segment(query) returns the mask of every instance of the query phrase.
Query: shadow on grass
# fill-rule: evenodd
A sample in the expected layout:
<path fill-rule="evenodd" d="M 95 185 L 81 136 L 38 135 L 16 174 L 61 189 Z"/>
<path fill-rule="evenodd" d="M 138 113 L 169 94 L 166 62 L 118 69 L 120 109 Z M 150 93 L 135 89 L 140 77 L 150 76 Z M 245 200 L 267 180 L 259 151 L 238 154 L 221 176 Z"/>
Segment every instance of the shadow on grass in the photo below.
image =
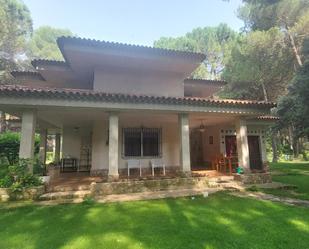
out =
<path fill-rule="evenodd" d="M 88 205 L 78 204 L 51 206 L 39 206 L 29 205 L 21 207 L 6 208 L 3 204 L 0 209 L 0 248 L 32 248 L 36 249 L 51 248 L 110 248 L 114 249 L 119 248 L 187 248 L 217 248 L 306 248 L 309 243 L 309 214 L 308 209 L 295 207 L 291 207 L 276 203 L 233 197 L 225 193 L 218 193 L 206 199 L 201 197 L 158 200 L 108 204 L 100 204 Z"/>

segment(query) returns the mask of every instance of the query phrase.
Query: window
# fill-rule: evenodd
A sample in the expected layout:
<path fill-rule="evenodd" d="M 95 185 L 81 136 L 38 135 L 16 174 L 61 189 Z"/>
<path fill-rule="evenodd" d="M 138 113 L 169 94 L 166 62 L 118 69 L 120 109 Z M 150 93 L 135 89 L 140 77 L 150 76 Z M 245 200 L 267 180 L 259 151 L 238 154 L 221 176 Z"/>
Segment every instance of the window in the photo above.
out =
<path fill-rule="evenodd" d="M 209 144 L 212 145 L 213 145 L 213 136 L 209 136 Z"/>
<path fill-rule="evenodd" d="M 123 128 L 123 155 L 126 157 L 161 157 L 161 128 Z"/>

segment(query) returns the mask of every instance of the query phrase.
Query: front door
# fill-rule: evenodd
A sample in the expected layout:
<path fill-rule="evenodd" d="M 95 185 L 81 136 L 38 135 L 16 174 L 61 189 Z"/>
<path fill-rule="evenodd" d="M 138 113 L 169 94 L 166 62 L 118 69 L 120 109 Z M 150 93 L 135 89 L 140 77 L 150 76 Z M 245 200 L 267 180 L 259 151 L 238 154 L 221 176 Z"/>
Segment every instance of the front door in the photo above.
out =
<path fill-rule="evenodd" d="M 203 158 L 204 158 L 203 153 L 203 134 L 197 129 L 192 129 L 190 133 L 190 150 L 191 164 L 191 168 L 192 170 L 196 170 L 204 168 L 205 164 Z"/>
<path fill-rule="evenodd" d="M 249 157 L 250 159 L 250 168 L 253 170 L 262 170 L 262 163 L 260 149 L 259 136 L 248 136 Z"/>
<path fill-rule="evenodd" d="M 225 136 L 225 142 L 226 156 L 229 157 L 237 156 L 237 147 L 236 136 L 234 135 L 227 135 L 229 136 Z"/>

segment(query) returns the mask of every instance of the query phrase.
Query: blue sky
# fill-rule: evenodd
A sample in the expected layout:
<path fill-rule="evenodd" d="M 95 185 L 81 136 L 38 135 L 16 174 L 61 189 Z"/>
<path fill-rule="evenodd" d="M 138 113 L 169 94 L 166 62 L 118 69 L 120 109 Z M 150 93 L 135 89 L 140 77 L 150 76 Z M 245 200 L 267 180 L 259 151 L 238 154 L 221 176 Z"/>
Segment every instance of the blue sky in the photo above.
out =
<path fill-rule="evenodd" d="M 232 0 L 228 1 L 218 0 L 110 0 L 23 0 L 31 12 L 34 24 L 34 28 L 44 25 L 48 25 L 59 28 L 67 28 L 79 36 L 89 38 L 93 38 L 101 40 L 114 41 L 136 44 L 147 45 L 152 45 L 154 40 L 158 39 L 162 36 L 170 36 L 174 37 L 183 35 L 196 27 L 213 26 L 217 25 L 222 22 L 226 23 L 235 30 L 239 30 L 243 25 L 242 21 L 237 18 L 236 13 L 238 7 L 241 3 L 241 0 Z"/>

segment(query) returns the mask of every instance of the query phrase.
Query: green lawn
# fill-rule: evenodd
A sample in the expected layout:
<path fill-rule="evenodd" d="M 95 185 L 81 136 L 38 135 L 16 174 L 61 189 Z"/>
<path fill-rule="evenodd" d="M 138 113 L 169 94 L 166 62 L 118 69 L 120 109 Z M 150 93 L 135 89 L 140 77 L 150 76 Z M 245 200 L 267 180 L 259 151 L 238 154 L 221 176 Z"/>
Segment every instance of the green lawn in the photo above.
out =
<path fill-rule="evenodd" d="M 264 249 L 279 248 L 308 248 L 309 242 L 309 210 L 302 207 L 294 207 L 281 204 L 244 198 L 233 197 L 225 193 L 219 193 L 206 198 L 198 197 L 194 199 L 186 198 L 121 203 L 109 204 L 74 204 L 51 206 L 37 206 L 30 204 L 19 207 L 11 207 L 7 204 L 0 204 L 0 248 L 10 249 L 17 248 L 33 248 L 37 249 L 52 248 L 82 249 L 109 248 L 115 249 L 120 248 L 132 249 L 139 248 L 156 248 L 160 249 L 171 248 L 183 248 L 187 249 L 214 248 L 220 249 L 227 248 L 260 248 Z"/>
<path fill-rule="evenodd" d="M 289 190 L 273 189 L 263 190 L 263 192 L 273 194 L 279 196 L 295 198 L 309 200 L 309 163 L 293 163 L 287 162 L 289 163 L 277 163 L 271 164 L 271 170 L 273 174 L 272 180 L 275 181 L 293 185 L 297 186 L 297 188 L 293 190 Z M 276 175 L 279 173 L 280 175 Z"/>

